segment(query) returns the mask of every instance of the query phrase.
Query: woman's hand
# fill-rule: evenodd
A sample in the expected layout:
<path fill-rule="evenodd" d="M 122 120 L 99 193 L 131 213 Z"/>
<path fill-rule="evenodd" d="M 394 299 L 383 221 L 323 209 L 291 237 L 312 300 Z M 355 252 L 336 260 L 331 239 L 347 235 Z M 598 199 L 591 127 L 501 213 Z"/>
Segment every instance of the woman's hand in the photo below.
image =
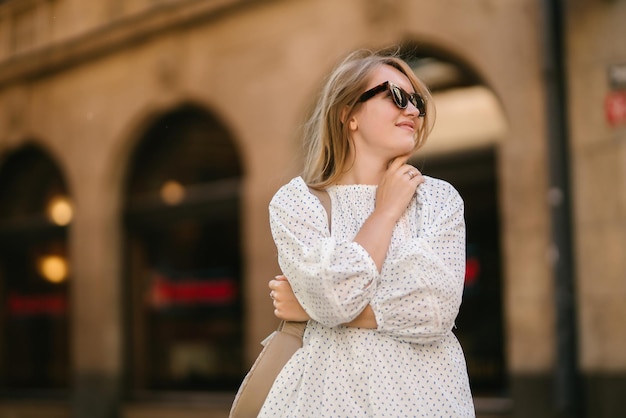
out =
<path fill-rule="evenodd" d="M 375 210 L 380 212 L 389 216 L 395 221 L 399 219 L 405 211 L 415 193 L 417 187 L 424 182 L 424 178 L 419 170 L 407 163 L 409 155 L 403 155 L 392 160 L 382 178 L 377 190 L 376 199 L 376 206 Z"/>
<path fill-rule="evenodd" d="M 270 294 L 273 301 L 274 308 L 274 313 L 276 317 L 282 320 L 289 321 L 304 322 L 310 319 L 309 315 L 304 310 L 296 298 L 290 285 L 287 279 L 284 275 L 279 275 L 269 282 Z"/>

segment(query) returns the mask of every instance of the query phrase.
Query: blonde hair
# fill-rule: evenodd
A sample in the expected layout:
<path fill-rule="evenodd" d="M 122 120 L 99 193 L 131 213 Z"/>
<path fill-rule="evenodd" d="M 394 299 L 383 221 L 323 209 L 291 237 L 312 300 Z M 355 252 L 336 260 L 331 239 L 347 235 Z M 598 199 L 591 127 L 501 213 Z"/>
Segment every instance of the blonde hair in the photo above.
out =
<path fill-rule="evenodd" d="M 330 74 L 322 90 L 317 104 L 304 128 L 304 141 L 306 154 L 302 176 L 305 182 L 313 188 L 322 189 L 334 183 L 345 170 L 348 160 L 351 144 L 348 127 L 342 120 L 347 120 L 359 105 L 358 99 L 365 90 L 373 71 L 381 65 L 388 65 L 397 69 L 407 77 L 417 93 L 421 94 L 426 103 L 426 117 L 415 135 L 415 146 L 414 151 L 423 146 L 434 125 L 435 111 L 431 95 L 425 84 L 417 78 L 410 66 L 394 53 L 373 52 L 368 50 L 358 50 L 347 56 Z"/>

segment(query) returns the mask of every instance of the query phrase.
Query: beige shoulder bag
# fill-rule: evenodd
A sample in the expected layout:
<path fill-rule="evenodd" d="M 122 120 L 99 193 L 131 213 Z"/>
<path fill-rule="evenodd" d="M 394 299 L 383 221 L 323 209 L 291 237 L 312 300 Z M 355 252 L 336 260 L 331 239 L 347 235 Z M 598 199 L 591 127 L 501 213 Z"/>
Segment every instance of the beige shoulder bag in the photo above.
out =
<path fill-rule="evenodd" d="M 297 350 L 302 347 L 302 339 L 307 322 L 291 322 L 281 321 L 277 331 L 270 335 L 264 342 L 264 347 L 244 379 L 237 393 L 230 411 L 229 418 L 252 418 L 257 417 L 274 381 L 284 366 Z"/>
<path fill-rule="evenodd" d="M 298 349 L 302 347 L 302 340 L 307 322 L 297 322 L 281 321 L 278 329 L 262 342 L 264 347 L 242 382 L 236 395 L 230 411 L 229 418 L 253 418 L 257 417 L 274 381 L 284 366 Z M 330 199 L 326 192 L 310 189 L 312 193 L 318 197 L 327 212 L 330 228 Z"/>

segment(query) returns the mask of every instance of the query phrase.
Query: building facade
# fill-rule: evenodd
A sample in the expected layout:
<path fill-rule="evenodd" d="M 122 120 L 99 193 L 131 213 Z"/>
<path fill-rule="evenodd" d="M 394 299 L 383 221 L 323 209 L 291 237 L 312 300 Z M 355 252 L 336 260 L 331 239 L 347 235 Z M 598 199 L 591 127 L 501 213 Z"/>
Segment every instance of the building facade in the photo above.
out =
<path fill-rule="evenodd" d="M 560 363 L 559 293 L 554 280 L 560 254 L 554 245 L 552 209 L 564 192 L 551 184 L 550 105 L 546 84 L 544 3 L 525 0 L 499 1 L 303 0 L 117 0 L 84 2 L 76 0 L 0 0 L 0 373 L 0 416 L 116 417 L 224 416 L 238 383 L 260 350 L 259 342 L 276 327 L 266 283 L 279 272 L 268 223 L 267 204 L 278 187 L 297 174 L 303 158 L 298 134 L 326 74 L 349 50 L 397 45 L 433 91 L 439 116 L 433 136 L 411 161 L 428 174 L 452 181 L 466 201 L 468 256 L 465 299 L 456 331 L 464 347 L 479 413 L 506 416 L 551 416 L 562 407 L 555 379 Z M 626 56 L 626 1 L 571 1 L 562 4 L 565 94 L 568 155 L 571 208 L 572 281 L 575 289 L 576 367 L 588 417 L 616 417 L 626 383 L 626 334 L 619 320 L 625 317 L 626 271 L 626 102 L 622 75 Z"/>

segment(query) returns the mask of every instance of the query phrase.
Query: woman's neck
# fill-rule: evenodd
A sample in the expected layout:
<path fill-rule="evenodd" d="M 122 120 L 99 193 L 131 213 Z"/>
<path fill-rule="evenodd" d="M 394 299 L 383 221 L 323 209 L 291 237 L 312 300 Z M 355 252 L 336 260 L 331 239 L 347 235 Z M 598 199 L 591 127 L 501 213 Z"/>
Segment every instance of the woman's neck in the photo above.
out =
<path fill-rule="evenodd" d="M 342 175 L 339 178 L 336 183 L 345 185 L 350 184 L 355 184 L 378 185 L 386 170 L 388 164 L 379 158 L 357 158 L 347 171 Z"/>

